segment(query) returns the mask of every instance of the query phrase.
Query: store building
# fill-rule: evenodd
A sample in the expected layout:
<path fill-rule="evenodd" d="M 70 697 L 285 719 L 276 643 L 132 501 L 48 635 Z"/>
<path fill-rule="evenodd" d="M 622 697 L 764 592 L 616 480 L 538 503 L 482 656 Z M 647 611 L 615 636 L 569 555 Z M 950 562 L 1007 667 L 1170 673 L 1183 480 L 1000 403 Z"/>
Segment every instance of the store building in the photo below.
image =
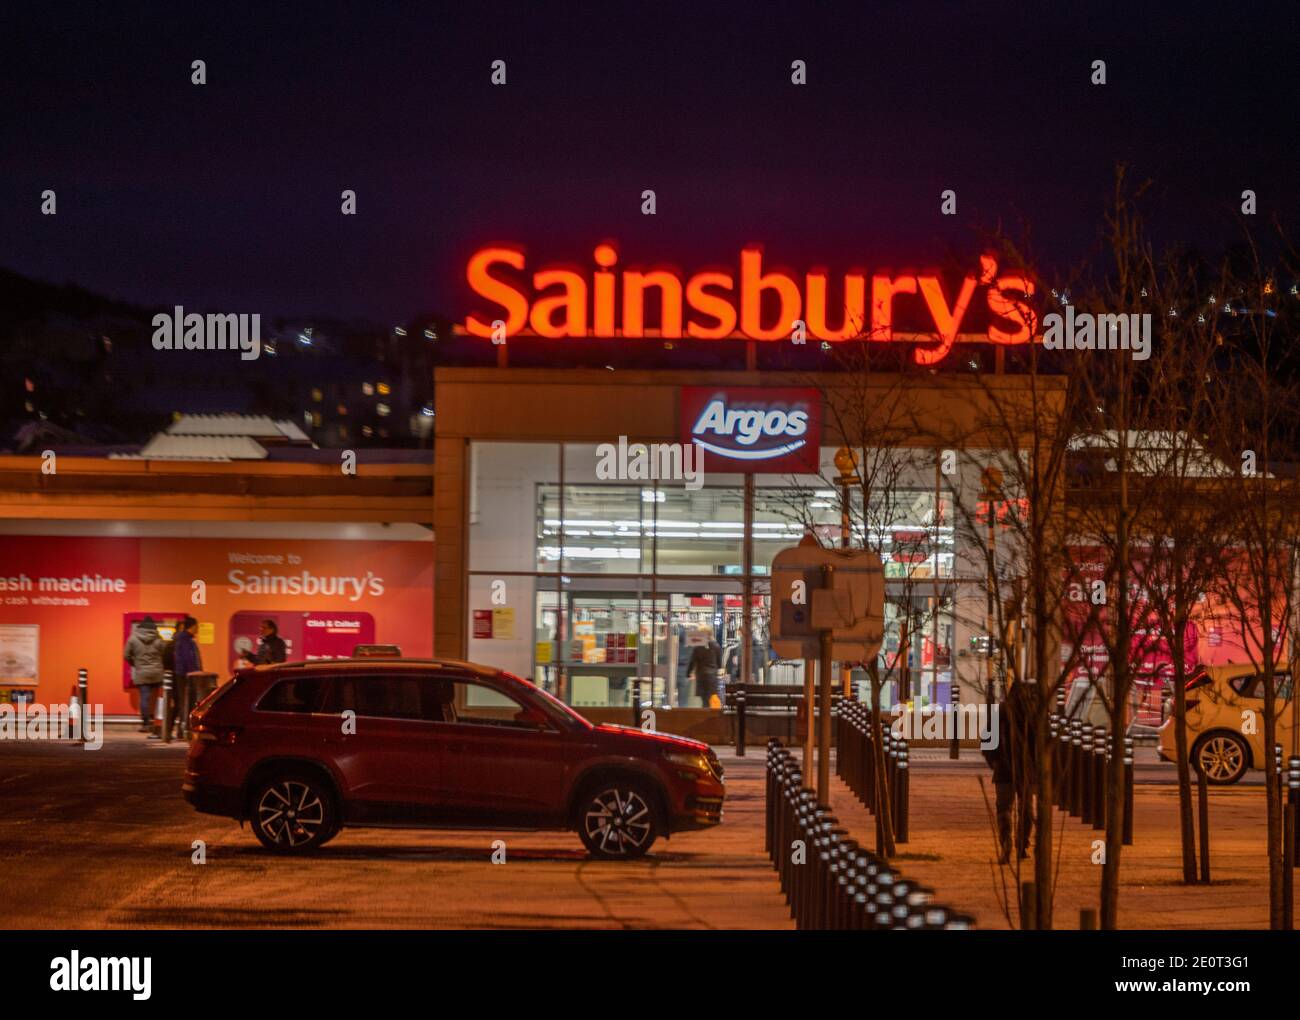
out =
<path fill-rule="evenodd" d="M 991 399 L 1023 400 L 1024 378 L 926 374 L 872 376 L 867 393 L 838 373 L 507 367 L 443 367 L 436 371 L 435 495 L 436 567 L 435 645 L 440 653 L 489 662 L 533 679 L 593 717 L 628 720 L 634 681 L 640 677 L 642 697 L 667 710 L 701 708 L 699 692 L 685 677 L 689 646 L 707 625 L 721 644 L 728 674 L 761 682 L 801 684 L 803 663 L 775 660 L 768 651 L 771 561 L 778 550 L 797 543 L 809 527 L 828 545 L 843 539 L 835 455 L 844 441 L 833 404 L 843 400 L 881 409 L 904 402 L 916 429 L 896 443 L 902 466 L 872 512 L 852 514 L 880 531 L 890 600 L 916 602 L 924 632 L 908 637 L 908 690 L 932 702 L 946 703 L 953 683 L 969 698 L 979 686 L 984 663 L 974 640 L 985 618 L 986 583 L 979 552 L 963 548 L 951 500 L 979 500 L 979 478 L 941 473 L 938 436 L 959 434 L 975 445 Z M 693 440 L 709 447 L 703 478 L 638 478 L 633 462 L 636 443 L 662 457 L 664 446 L 688 447 Z M 903 639 L 898 614 L 887 607 L 885 648 L 896 650 Z M 743 427 L 762 422 L 775 432 L 744 444 Z M 626 476 L 611 478 L 611 464 Z"/>
<path fill-rule="evenodd" d="M 276 620 L 290 659 L 347 656 L 358 643 L 393 643 L 412 655 L 430 655 L 433 602 L 432 466 L 429 451 L 356 451 L 356 467 L 344 470 L 343 451 L 315 449 L 292 423 L 224 416 L 186 417 L 139 449 L 55 448 L 46 456 L 0 456 L 0 700 L 65 703 L 82 667 L 89 671 L 91 695 L 109 717 L 131 717 L 139 705 L 121 652 L 134 623 L 151 614 L 165 637 L 187 613 L 197 618 L 204 667 L 224 677 L 255 651 L 262 619 Z"/>

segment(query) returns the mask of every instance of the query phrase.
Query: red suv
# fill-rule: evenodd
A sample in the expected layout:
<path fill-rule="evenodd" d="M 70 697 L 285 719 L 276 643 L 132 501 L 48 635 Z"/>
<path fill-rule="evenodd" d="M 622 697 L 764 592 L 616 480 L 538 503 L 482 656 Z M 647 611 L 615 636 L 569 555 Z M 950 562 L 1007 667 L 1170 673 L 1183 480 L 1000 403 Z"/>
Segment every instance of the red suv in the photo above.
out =
<path fill-rule="evenodd" d="M 370 659 L 277 664 L 244 670 L 204 700 L 190 716 L 193 734 L 182 791 L 198 811 L 249 820 L 258 839 L 270 850 L 291 853 L 316 849 L 346 826 L 457 828 L 575 829 L 593 856 L 627 859 L 644 855 L 658 836 L 719 824 L 725 790 L 719 760 L 706 743 L 614 725 L 594 725 L 531 683 L 493 668 L 458 661 Z"/>

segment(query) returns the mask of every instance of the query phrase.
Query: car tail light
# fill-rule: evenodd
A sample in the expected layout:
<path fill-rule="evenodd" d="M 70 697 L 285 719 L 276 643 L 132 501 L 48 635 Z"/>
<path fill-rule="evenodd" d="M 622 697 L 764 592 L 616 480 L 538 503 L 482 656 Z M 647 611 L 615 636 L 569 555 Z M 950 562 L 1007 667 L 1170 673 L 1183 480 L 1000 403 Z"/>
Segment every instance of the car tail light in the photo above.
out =
<path fill-rule="evenodd" d="M 231 726 L 209 725 L 200 723 L 195 729 L 195 733 L 198 740 L 206 742 L 212 742 L 227 745 L 235 744 L 243 727 Z"/>

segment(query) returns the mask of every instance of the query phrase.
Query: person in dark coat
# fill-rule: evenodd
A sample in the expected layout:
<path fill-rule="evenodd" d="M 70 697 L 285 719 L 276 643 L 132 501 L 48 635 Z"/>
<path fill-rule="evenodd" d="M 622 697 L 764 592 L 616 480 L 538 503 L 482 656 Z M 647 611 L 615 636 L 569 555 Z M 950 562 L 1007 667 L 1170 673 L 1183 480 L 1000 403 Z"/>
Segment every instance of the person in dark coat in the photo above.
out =
<path fill-rule="evenodd" d="M 998 741 L 996 746 L 982 751 L 992 770 L 995 791 L 1000 863 L 1009 863 L 1012 841 L 1013 816 L 1018 809 L 1016 848 L 1020 859 L 1027 856 L 1030 835 L 1034 824 L 1034 796 L 1038 775 L 1034 751 L 1037 729 L 1038 688 L 1033 682 L 1021 681 L 1011 685 L 1003 702 L 998 707 Z"/>
<path fill-rule="evenodd" d="M 261 636 L 254 662 L 258 664 L 265 664 L 278 663 L 286 661 L 286 646 L 284 640 L 278 636 L 278 627 L 273 619 L 264 619 L 261 624 Z"/>
<path fill-rule="evenodd" d="M 702 628 L 706 638 L 706 643 L 692 647 L 687 673 L 694 678 L 697 695 L 702 699 L 703 707 L 709 708 L 710 698 L 717 692 L 718 674 L 721 667 L 721 648 L 713 638 L 712 629 L 706 626 Z"/>
<path fill-rule="evenodd" d="M 174 639 L 173 658 L 173 669 L 176 677 L 182 678 L 193 672 L 202 671 L 201 653 L 196 639 L 199 621 L 187 615 L 182 622 Z"/>

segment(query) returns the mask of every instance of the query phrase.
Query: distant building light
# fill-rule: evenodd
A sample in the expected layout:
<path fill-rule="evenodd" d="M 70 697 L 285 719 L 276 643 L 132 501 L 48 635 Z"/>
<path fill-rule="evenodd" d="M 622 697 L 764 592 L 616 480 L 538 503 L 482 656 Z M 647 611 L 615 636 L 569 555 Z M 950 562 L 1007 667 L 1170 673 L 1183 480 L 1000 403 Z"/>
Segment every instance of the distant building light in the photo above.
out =
<path fill-rule="evenodd" d="M 390 415 L 391 409 L 389 405 L 381 402 L 377 404 L 376 409 L 377 413 L 382 417 Z"/>
<path fill-rule="evenodd" d="M 339 404 L 337 407 L 337 413 L 340 415 L 346 415 L 348 411 L 347 407 L 343 404 Z"/>
<path fill-rule="evenodd" d="M 427 327 L 423 332 L 425 337 L 430 340 L 437 341 L 438 337 L 436 331 Z"/>
<path fill-rule="evenodd" d="M 372 383 L 368 382 L 362 382 L 361 388 L 364 395 L 369 396 L 374 395 L 374 387 Z"/>
<path fill-rule="evenodd" d="M 391 385 L 385 382 L 380 382 L 377 386 L 377 392 L 381 395 L 389 395 L 391 392 Z"/>
<path fill-rule="evenodd" d="M 373 430 L 369 425 L 363 426 L 362 431 L 363 436 L 368 437 L 373 436 Z"/>
<path fill-rule="evenodd" d="M 666 492 L 650 489 L 642 489 L 641 494 L 642 502 L 649 503 L 661 503 L 666 501 Z"/>
<path fill-rule="evenodd" d="M 434 409 L 431 405 L 426 405 L 421 408 L 420 414 L 426 417 L 434 417 L 435 413 Z"/>
<path fill-rule="evenodd" d="M 315 387 L 311 391 L 312 401 L 319 402 L 323 400 L 323 393 L 321 389 Z"/>
<path fill-rule="evenodd" d="M 395 335 L 400 336 L 406 336 L 407 334 L 405 329 L 399 326 L 394 328 Z"/>

